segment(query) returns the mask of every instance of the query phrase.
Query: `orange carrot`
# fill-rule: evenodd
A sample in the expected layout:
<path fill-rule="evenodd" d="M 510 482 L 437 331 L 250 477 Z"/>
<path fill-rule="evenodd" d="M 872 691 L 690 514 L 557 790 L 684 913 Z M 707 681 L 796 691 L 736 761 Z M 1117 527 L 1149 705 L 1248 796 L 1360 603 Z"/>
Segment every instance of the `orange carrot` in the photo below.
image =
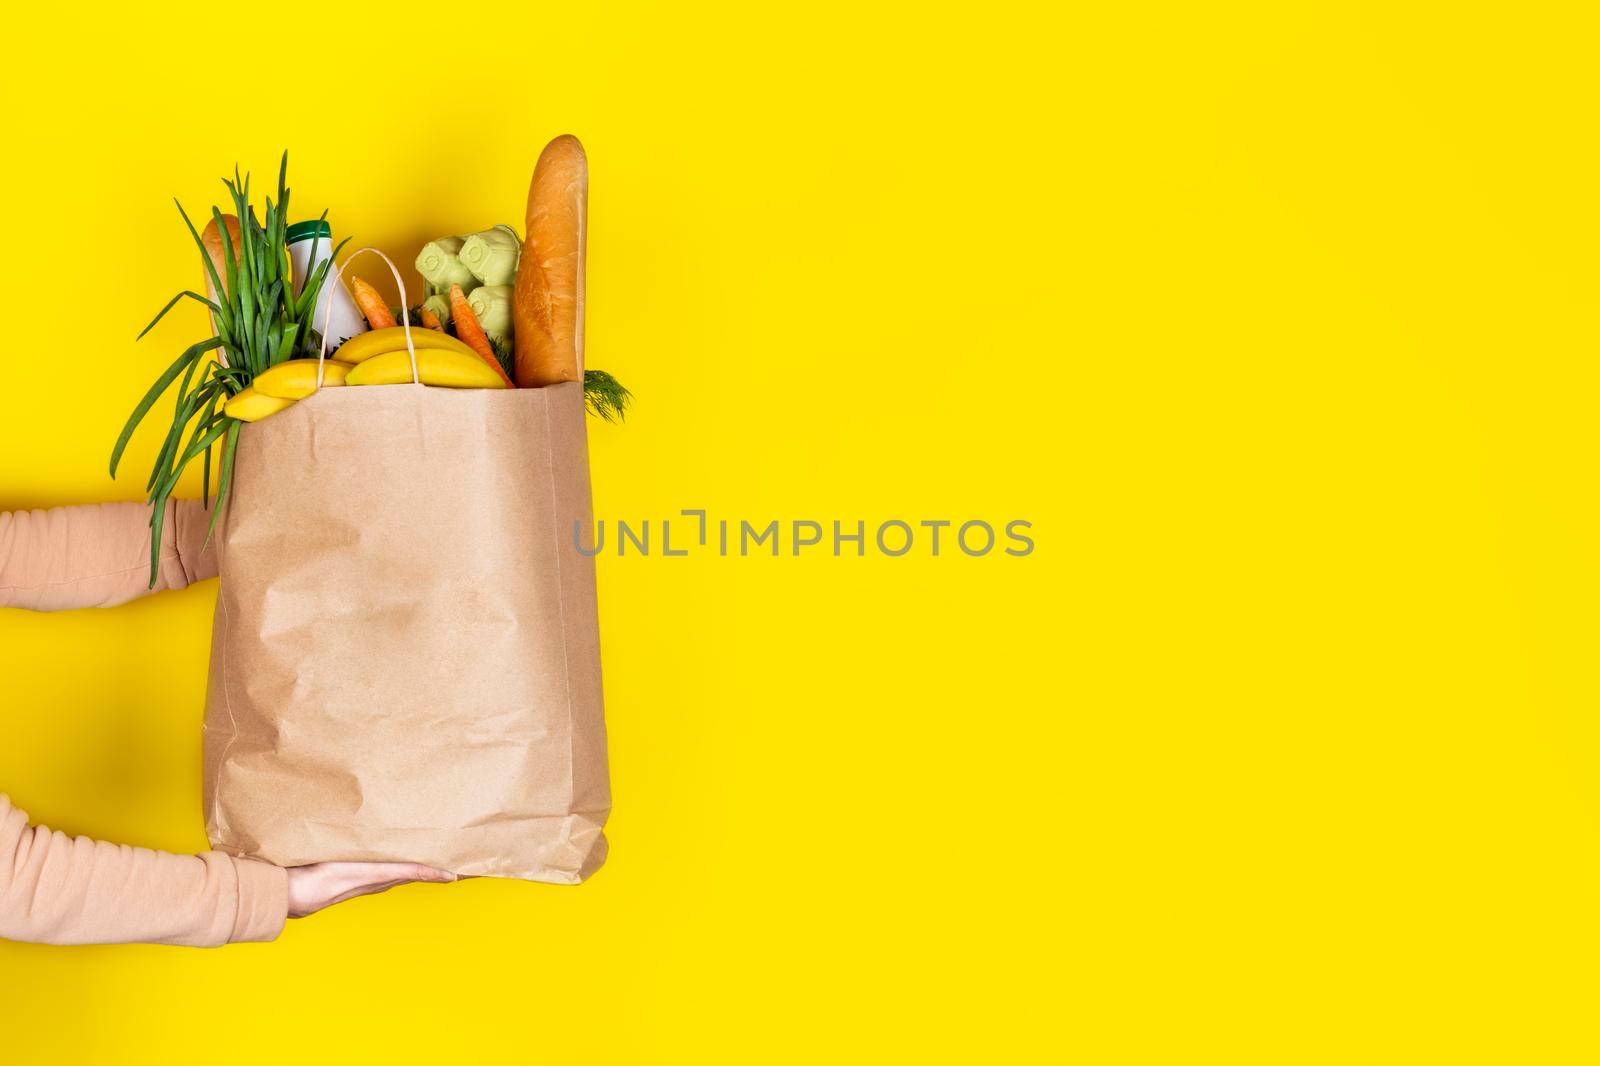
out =
<path fill-rule="evenodd" d="M 434 330 L 443 332 L 444 328 L 442 323 L 435 313 L 430 309 L 426 307 L 422 307 L 419 312 L 420 319 L 424 327 Z"/>
<path fill-rule="evenodd" d="M 374 288 L 362 278 L 351 278 L 352 294 L 360 309 L 367 319 L 369 326 L 373 329 L 389 328 L 397 325 L 395 318 L 386 304 Z"/>
<path fill-rule="evenodd" d="M 494 354 L 491 344 L 478 321 L 459 284 L 453 284 L 450 293 L 451 310 L 457 338 L 473 349 L 505 382 L 510 389 L 516 387 Z"/>

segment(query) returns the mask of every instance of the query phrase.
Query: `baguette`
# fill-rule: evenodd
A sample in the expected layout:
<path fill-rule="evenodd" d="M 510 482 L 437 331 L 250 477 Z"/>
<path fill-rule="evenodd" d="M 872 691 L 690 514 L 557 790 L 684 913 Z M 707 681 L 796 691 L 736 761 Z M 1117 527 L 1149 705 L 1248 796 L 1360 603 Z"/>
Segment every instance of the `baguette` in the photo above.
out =
<path fill-rule="evenodd" d="M 225 284 L 227 276 L 226 255 L 220 230 L 214 217 L 202 231 L 202 243 L 218 278 Z M 224 214 L 223 219 L 227 226 L 236 258 L 241 251 L 241 234 L 239 222 L 236 216 Z M 212 280 L 210 271 L 205 271 L 205 287 L 208 298 L 215 303 L 221 303 L 216 287 Z M 213 334 L 220 334 L 216 313 L 210 313 Z M 218 359 L 223 366 L 228 366 L 225 352 L 219 352 Z"/>
<path fill-rule="evenodd" d="M 517 387 L 535 387 L 582 379 L 584 336 L 585 249 L 588 182 L 586 158 L 579 140 L 564 134 L 546 145 L 534 170 L 527 203 L 526 237 L 517 273 L 513 299 L 514 345 L 514 375 Z"/>
<path fill-rule="evenodd" d="M 227 276 L 225 251 L 220 231 L 214 217 L 207 225 L 202 234 L 202 240 L 209 258 L 218 276 L 225 284 Z M 241 232 L 238 217 L 224 214 L 223 219 L 227 226 L 235 256 L 239 255 L 241 247 Z M 210 272 L 206 272 L 206 289 L 208 298 L 218 303 L 218 294 L 210 276 Z"/>

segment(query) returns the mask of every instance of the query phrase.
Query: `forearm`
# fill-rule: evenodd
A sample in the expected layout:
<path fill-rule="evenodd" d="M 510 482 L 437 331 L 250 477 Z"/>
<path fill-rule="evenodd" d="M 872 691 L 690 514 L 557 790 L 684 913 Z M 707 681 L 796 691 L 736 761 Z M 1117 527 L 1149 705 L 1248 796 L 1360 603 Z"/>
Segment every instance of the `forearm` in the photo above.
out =
<path fill-rule="evenodd" d="M 215 544 L 202 548 L 211 515 L 197 500 L 167 501 L 156 584 L 150 585 L 150 535 L 148 506 L 135 503 L 116 503 L 0 513 L 0 606 L 46 611 L 83 607 L 111 607 L 156 590 L 180 588 L 216 574 Z"/>
<path fill-rule="evenodd" d="M 28 825 L 27 817 L 0 794 L 0 938 L 55 944 L 116 943 L 138 942 L 203 946 L 275 939 L 285 922 L 288 896 L 286 871 L 270 865 L 211 852 L 196 856 L 171 854 L 78 838 Z"/>

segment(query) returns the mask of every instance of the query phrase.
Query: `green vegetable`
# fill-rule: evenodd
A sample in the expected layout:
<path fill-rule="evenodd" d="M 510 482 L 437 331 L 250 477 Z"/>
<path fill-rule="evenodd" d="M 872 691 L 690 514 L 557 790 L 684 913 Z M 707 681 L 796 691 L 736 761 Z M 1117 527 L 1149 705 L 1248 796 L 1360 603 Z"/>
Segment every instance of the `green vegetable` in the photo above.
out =
<path fill-rule="evenodd" d="M 491 229 L 470 235 L 465 239 L 458 252 L 459 259 L 483 285 L 508 286 L 514 284 L 522 244 L 510 226 L 501 224 Z"/>
<path fill-rule="evenodd" d="M 146 335 L 181 299 L 190 298 L 209 307 L 218 335 L 190 346 L 159 377 L 136 406 L 113 447 L 109 468 L 113 477 L 132 434 L 164 392 L 182 375 L 169 429 L 146 486 L 151 510 L 151 588 L 157 579 L 165 505 L 188 463 L 204 455 L 203 497 L 209 505 L 211 450 L 222 441 L 217 500 L 212 516 L 212 530 L 228 494 L 239 423 L 221 411 L 227 400 L 249 386 L 256 375 L 289 358 L 316 357 L 319 340 L 310 323 L 316 299 L 332 260 L 321 261 L 297 295 L 288 278 L 285 234 L 290 192 L 286 185 L 287 151 L 279 167 L 277 202 L 266 197 L 263 222 L 258 220 L 250 201 L 248 176 L 224 181 L 240 224 L 240 242 L 236 248 L 218 207 L 211 209 L 224 241 L 223 272 L 213 266 L 200 235 L 180 203 L 177 207 L 194 240 L 217 297 L 215 302 L 186 289 L 167 303 L 138 337 Z M 207 358 L 217 350 L 226 364 Z M 193 429 L 183 444 L 183 433 L 193 422 Z"/>
<path fill-rule="evenodd" d="M 607 421 L 622 422 L 633 395 L 607 372 L 599 370 L 584 370 L 584 391 L 586 405 L 591 413 Z"/>
<path fill-rule="evenodd" d="M 478 282 L 472 272 L 457 256 L 463 246 L 463 238 L 450 236 L 432 241 L 425 245 L 416 257 L 415 266 L 429 286 L 430 293 L 447 292 L 452 284 L 460 284 L 465 292 L 477 286 Z"/>
<path fill-rule="evenodd" d="M 509 340 L 501 340 L 490 337 L 489 342 L 493 354 L 508 378 L 513 376 L 514 356 L 512 345 Z"/>
<path fill-rule="evenodd" d="M 466 298 L 482 329 L 492 339 L 504 342 L 511 340 L 513 327 L 512 316 L 512 299 L 513 287 L 509 285 L 486 285 L 474 289 Z"/>

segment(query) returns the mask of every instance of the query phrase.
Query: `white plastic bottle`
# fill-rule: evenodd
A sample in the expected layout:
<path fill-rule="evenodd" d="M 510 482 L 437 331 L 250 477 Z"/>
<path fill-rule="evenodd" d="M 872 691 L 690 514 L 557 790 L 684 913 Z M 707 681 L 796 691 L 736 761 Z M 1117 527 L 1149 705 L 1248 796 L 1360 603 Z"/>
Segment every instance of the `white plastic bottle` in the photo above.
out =
<path fill-rule="evenodd" d="M 366 322 L 343 283 L 334 281 L 334 270 L 330 265 L 317 299 L 311 322 L 311 329 L 321 331 L 329 300 L 333 305 L 327 332 L 330 353 L 345 340 L 369 329 Z M 284 235 L 291 262 L 294 293 L 300 293 L 306 280 L 319 264 L 332 259 L 333 245 L 330 226 L 324 220 L 309 220 L 289 226 Z"/>

